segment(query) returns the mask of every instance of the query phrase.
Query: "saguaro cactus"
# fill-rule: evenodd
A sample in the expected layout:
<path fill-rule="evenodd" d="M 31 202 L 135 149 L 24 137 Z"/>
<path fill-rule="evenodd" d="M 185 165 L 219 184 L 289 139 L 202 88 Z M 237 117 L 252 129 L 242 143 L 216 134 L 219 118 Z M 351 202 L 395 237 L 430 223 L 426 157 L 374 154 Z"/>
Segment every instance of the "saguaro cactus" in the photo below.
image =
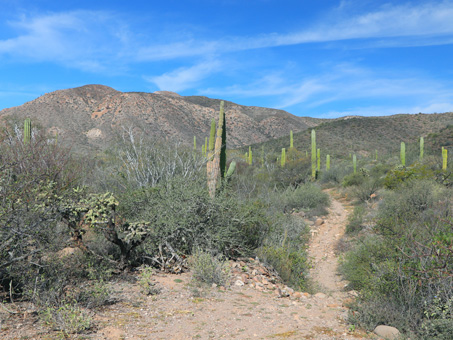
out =
<path fill-rule="evenodd" d="M 443 158 L 442 166 L 442 170 L 445 171 L 447 170 L 448 156 L 448 149 L 447 149 L 443 147 L 442 148 L 442 160 Z"/>
<path fill-rule="evenodd" d="M 312 129 L 311 134 L 311 157 L 312 175 L 312 179 L 315 179 L 316 177 L 316 161 L 317 157 L 316 152 L 317 152 L 316 145 L 316 134 L 314 129 Z"/>
<path fill-rule="evenodd" d="M 326 155 L 326 171 L 330 170 L 330 155 L 328 155 L 330 154 Z"/>
<path fill-rule="evenodd" d="M 291 129 L 290 134 L 290 148 L 291 150 L 294 146 L 293 139 L 293 132 Z"/>
<path fill-rule="evenodd" d="M 378 151 L 376 148 L 375 153 L 375 159 L 377 162 L 378 158 Z"/>
<path fill-rule="evenodd" d="M 420 161 L 423 160 L 424 152 L 424 137 L 421 137 L 420 140 Z"/>
<path fill-rule="evenodd" d="M 194 136 L 193 144 L 193 148 L 195 152 L 196 150 L 196 136 Z"/>
<path fill-rule="evenodd" d="M 400 153 L 401 165 L 405 166 L 406 165 L 405 150 L 405 144 L 406 143 L 402 142 L 401 143 Z"/>
<path fill-rule="evenodd" d="M 284 148 L 282 148 L 281 155 L 281 167 L 284 167 L 286 163 L 286 149 Z"/>
<path fill-rule="evenodd" d="M 219 179 L 224 177 L 226 168 L 226 138 L 225 125 L 224 106 L 224 102 L 221 101 L 218 127 L 216 132 L 216 127 L 214 118 L 211 124 L 211 129 L 209 143 L 209 150 L 207 166 L 207 174 L 208 188 L 211 198 L 215 197 L 215 192 L 218 185 Z M 215 137 L 215 143 L 213 142 Z"/>
<path fill-rule="evenodd" d="M 24 122 L 24 133 L 23 140 L 24 144 L 27 144 L 31 139 L 31 122 L 30 118 L 26 118 Z"/>
<path fill-rule="evenodd" d="M 247 161 L 249 165 L 252 165 L 253 161 L 252 150 L 250 145 L 249 148 L 249 149 Z"/>
<path fill-rule="evenodd" d="M 319 172 L 321 169 L 321 157 L 320 150 L 318 147 L 317 152 L 317 171 Z"/>
<path fill-rule="evenodd" d="M 357 172 L 357 159 L 355 154 L 353 154 L 353 173 L 356 174 Z"/>

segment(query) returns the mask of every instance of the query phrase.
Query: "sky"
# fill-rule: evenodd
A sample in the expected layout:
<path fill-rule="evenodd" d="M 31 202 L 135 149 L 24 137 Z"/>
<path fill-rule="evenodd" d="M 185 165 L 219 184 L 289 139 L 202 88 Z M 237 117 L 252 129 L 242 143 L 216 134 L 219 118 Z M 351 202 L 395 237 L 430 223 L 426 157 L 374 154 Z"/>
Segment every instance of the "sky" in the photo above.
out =
<path fill-rule="evenodd" d="M 376 116 L 403 113 L 428 113 L 453 111 L 453 0 L 437 1 L 313 0 L 167 0 L 163 1 L 71 0 L 0 0 L 0 109 L 21 105 L 48 92 L 91 84 L 108 85 L 119 91 L 152 92 L 162 90 L 173 91 L 183 95 L 198 95 L 227 100 L 238 104 L 282 109 L 298 116 L 333 118 L 349 115 Z"/>

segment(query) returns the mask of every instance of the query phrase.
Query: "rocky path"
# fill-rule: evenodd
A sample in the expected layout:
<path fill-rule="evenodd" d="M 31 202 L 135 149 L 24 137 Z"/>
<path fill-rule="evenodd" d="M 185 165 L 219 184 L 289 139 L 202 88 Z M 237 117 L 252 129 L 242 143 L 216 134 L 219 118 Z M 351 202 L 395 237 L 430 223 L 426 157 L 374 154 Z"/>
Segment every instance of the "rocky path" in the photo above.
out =
<path fill-rule="evenodd" d="M 93 316 L 97 326 L 91 334 L 73 335 L 73 339 L 103 339 L 107 340 L 134 339 L 315 339 L 323 340 L 345 339 L 376 339 L 371 335 L 354 329 L 345 322 L 347 314 L 347 300 L 353 298 L 352 294 L 344 290 L 345 284 L 337 273 L 337 257 L 335 253 L 336 245 L 344 232 L 349 209 L 329 192 L 332 198 L 332 204 L 321 225 L 319 220 L 316 226 L 312 226 L 312 238 L 309 248 L 309 254 L 313 263 L 312 276 L 319 286 L 319 293 L 312 295 L 302 292 L 294 292 L 280 283 L 274 281 L 272 277 L 260 263 L 252 259 L 245 259 L 242 263 L 232 263 L 232 286 L 228 288 L 219 287 L 199 288 L 191 283 L 190 273 L 179 275 L 157 274 L 153 277 L 156 288 L 160 289 L 160 293 L 155 295 L 143 295 L 137 283 L 130 283 L 123 280 L 112 285 L 118 302 L 97 311 Z M 10 331 L 0 334 L 1 339 L 59 339 L 57 334 L 49 334 L 47 329 L 33 321 L 24 318 L 19 324 L 11 325 Z"/>

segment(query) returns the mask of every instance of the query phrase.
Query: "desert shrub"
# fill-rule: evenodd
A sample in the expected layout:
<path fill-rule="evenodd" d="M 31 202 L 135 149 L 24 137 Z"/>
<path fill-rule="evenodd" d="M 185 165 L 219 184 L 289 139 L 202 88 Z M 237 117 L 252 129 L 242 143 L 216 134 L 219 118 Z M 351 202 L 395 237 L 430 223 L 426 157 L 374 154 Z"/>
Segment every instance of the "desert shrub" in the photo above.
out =
<path fill-rule="evenodd" d="M 99 165 L 93 173 L 92 176 L 91 184 L 97 187 L 101 192 L 109 191 L 117 193 L 144 187 L 152 187 L 166 182 L 174 177 L 183 177 L 189 180 L 199 175 L 200 171 L 204 168 L 206 160 L 199 153 L 194 153 L 192 148 L 178 143 L 166 142 L 156 140 L 152 137 L 136 131 L 129 129 L 123 131 L 122 135 L 117 137 L 117 143 L 98 160 Z"/>
<path fill-rule="evenodd" d="M 296 289 L 305 290 L 309 290 L 311 284 L 308 278 L 309 266 L 308 256 L 306 250 L 309 237 L 309 228 L 300 219 L 290 216 L 278 215 L 279 219 L 273 225 L 262 247 L 257 250 L 257 254 L 261 260 L 274 268 L 285 282 Z"/>
<path fill-rule="evenodd" d="M 406 332 L 412 332 L 423 338 L 441 338 L 450 334 L 451 326 L 448 319 L 449 302 L 452 298 L 453 279 L 450 274 L 453 270 L 453 245 L 452 193 L 444 187 L 432 181 L 413 179 L 399 186 L 397 190 L 384 193 L 384 201 L 380 206 L 375 231 L 377 235 L 369 235 L 346 255 L 342 268 L 344 274 L 354 287 L 362 291 L 362 299 L 358 305 L 356 317 L 363 325 L 370 328 L 380 323 L 390 324 Z"/>
<path fill-rule="evenodd" d="M 72 187 L 77 184 L 80 173 L 69 155 L 67 150 L 47 140 L 46 136 L 35 130 L 31 140 L 27 143 L 23 142 L 20 135 L 5 129 L 3 139 L 0 145 L 0 218 L 0 238 L 2 242 L 0 249 L 0 282 L 7 287 L 11 284 L 14 291 L 20 294 L 25 293 L 30 282 L 39 281 L 46 266 L 43 266 L 49 256 L 65 247 L 68 236 L 68 229 L 64 224 L 60 223 L 61 219 L 58 214 L 58 208 L 62 197 L 72 193 Z"/>
<path fill-rule="evenodd" d="M 346 233 L 355 233 L 361 231 L 363 227 L 363 223 L 365 212 L 365 207 L 362 205 L 357 205 L 356 207 L 355 205 L 353 212 L 348 218 L 348 223 L 346 226 Z"/>
<path fill-rule="evenodd" d="M 328 194 L 324 193 L 319 186 L 313 183 L 309 183 L 295 187 L 290 186 L 285 190 L 275 194 L 272 201 L 272 206 L 282 212 L 289 212 L 293 210 L 304 210 L 313 215 L 321 215 L 326 213 L 326 208 L 330 202 Z"/>
<path fill-rule="evenodd" d="M 70 334 L 81 333 L 90 329 L 93 325 L 93 320 L 89 313 L 75 304 L 67 302 L 63 302 L 60 306 L 50 306 L 41 312 L 41 318 L 47 326 L 54 330 L 60 331 L 65 337 Z"/>
<path fill-rule="evenodd" d="M 420 180 L 421 179 L 434 179 L 434 172 L 431 168 L 429 164 L 423 163 L 415 163 L 408 167 L 398 166 L 387 172 L 384 181 L 384 186 L 389 189 L 395 189 L 404 183 L 414 179 Z"/>
<path fill-rule="evenodd" d="M 138 269 L 140 269 L 140 273 L 137 282 L 140 287 L 143 294 L 148 295 L 155 295 L 160 293 L 160 289 L 159 288 L 155 286 L 155 282 L 153 282 L 153 277 L 155 270 L 151 267 L 147 266 L 143 266 Z"/>
<path fill-rule="evenodd" d="M 341 183 L 343 179 L 346 174 L 346 169 L 341 167 L 333 167 L 328 170 L 322 172 L 320 178 L 320 182 L 324 184 L 329 183 L 331 183 L 337 185 Z"/>
<path fill-rule="evenodd" d="M 296 187 L 305 183 L 310 179 L 311 173 L 311 162 L 307 159 L 297 159 L 299 160 L 289 161 L 286 163 L 285 167 L 277 166 L 274 170 L 272 174 L 273 182 L 277 187 L 282 188 L 286 188 L 290 186 Z"/>
<path fill-rule="evenodd" d="M 354 175 L 354 173 L 347 175 L 343 178 L 342 185 L 343 187 L 358 186 L 362 184 L 367 180 L 367 175 L 362 172 L 359 172 L 355 173 Z"/>
<path fill-rule="evenodd" d="M 370 177 L 366 178 L 358 185 L 351 187 L 351 192 L 353 197 L 357 199 L 361 203 L 370 201 L 372 198 L 372 194 L 376 195 L 377 191 L 382 187 L 382 179 L 379 178 L 377 179 Z"/>
<path fill-rule="evenodd" d="M 230 269 L 229 262 L 221 256 L 214 256 L 211 254 L 200 250 L 196 250 L 193 254 L 190 261 L 190 265 L 192 277 L 196 282 L 210 285 L 215 284 L 219 286 L 227 286 L 230 276 Z"/>
<path fill-rule="evenodd" d="M 233 193 L 227 190 L 219 192 L 213 200 L 209 197 L 206 186 L 205 179 L 201 178 L 188 181 L 183 178 L 175 178 L 169 181 L 164 185 L 153 188 L 144 188 L 137 191 L 130 192 L 121 197 L 118 212 L 131 223 L 135 221 L 144 223 L 140 234 L 130 234 L 130 239 L 138 238 L 143 239 L 142 245 L 136 250 L 139 258 L 146 256 L 152 259 L 163 248 L 177 254 L 190 255 L 193 249 L 199 249 L 213 253 L 220 253 L 230 257 L 248 254 L 260 245 L 269 227 L 269 222 L 263 206 L 256 202 L 244 202 L 237 199 Z"/>

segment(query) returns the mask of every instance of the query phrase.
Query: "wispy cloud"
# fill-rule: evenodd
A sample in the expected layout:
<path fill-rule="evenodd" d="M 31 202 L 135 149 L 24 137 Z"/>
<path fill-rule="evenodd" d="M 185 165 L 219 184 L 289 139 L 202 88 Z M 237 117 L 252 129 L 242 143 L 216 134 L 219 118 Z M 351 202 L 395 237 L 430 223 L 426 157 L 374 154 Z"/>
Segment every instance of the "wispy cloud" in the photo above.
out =
<path fill-rule="evenodd" d="M 452 84 L 438 81 L 416 73 L 406 74 L 402 71 L 397 75 L 387 72 L 390 74 L 383 74 L 378 70 L 374 70 L 348 63 L 342 63 L 328 68 L 321 73 L 305 77 L 297 81 L 291 80 L 295 78 L 290 71 L 267 76 L 252 82 L 223 88 L 208 88 L 201 92 L 206 95 L 215 95 L 253 97 L 257 98 L 262 97 L 271 98 L 273 107 L 293 110 L 297 107 L 302 107 L 308 110 L 327 111 L 326 116 L 339 116 L 339 112 L 328 109 L 329 104 L 349 101 L 358 103 L 362 100 L 381 101 L 383 105 L 364 108 L 359 104 L 343 112 L 343 115 L 369 114 L 373 115 L 394 114 L 400 112 L 440 112 L 452 110 L 453 95 Z M 408 105 L 401 105 L 401 102 L 412 102 Z"/>
<path fill-rule="evenodd" d="M 117 31 L 113 16 L 106 12 L 86 11 L 71 11 L 73 12 L 55 13 L 32 17 L 22 16 L 19 20 L 11 21 L 7 24 L 18 34 L 16 36 L 0 41 L 0 56 L 11 56 L 15 61 L 55 62 L 89 71 L 94 71 L 102 69 L 112 62 L 120 52 L 124 45 L 124 41 Z"/>
<path fill-rule="evenodd" d="M 155 46 L 146 46 L 139 49 L 136 56 L 140 60 L 153 60 L 179 58 L 210 54 L 235 52 L 247 50 L 313 43 L 321 43 L 361 39 L 376 41 L 362 41 L 363 47 L 390 47 L 453 44 L 453 1 L 443 1 L 416 5 L 408 4 L 397 6 L 383 5 L 378 9 L 368 13 L 350 16 L 345 13 L 330 14 L 328 18 L 328 24 L 321 22 L 306 29 L 286 34 L 272 33 L 249 37 L 225 37 L 216 41 L 194 39 Z"/>
<path fill-rule="evenodd" d="M 182 67 L 158 76 L 145 77 L 145 80 L 155 84 L 160 90 L 166 90 L 178 92 L 197 85 L 200 81 L 219 71 L 221 67 L 221 62 L 217 60 L 213 60 L 211 61 L 205 61 L 190 67 Z"/>
<path fill-rule="evenodd" d="M 331 12 L 323 21 L 301 30 L 288 33 L 264 33 L 254 36 L 225 36 L 215 40 L 208 40 L 203 37 L 188 35 L 179 40 L 173 37 L 162 43 L 166 39 L 150 39 L 141 33 L 129 31 L 128 26 L 133 24 L 119 14 L 97 11 L 77 11 L 47 14 L 39 16 L 24 16 L 18 20 L 10 20 L 9 25 L 17 34 L 9 39 L 0 40 L 0 55 L 9 55 L 37 61 L 53 61 L 84 69 L 99 69 L 104 64 L 125 64 L 182 58 L 213 56 L 228 53 L 257 49 L 293 45 L 363 39 L 376 39 L 372 42 L 363 40 L 363 46 L 383 47 L 439 44 L 452 44 L 453 37 L 453 1 L 429 2 L 425 4 L 383 5 L 373 11 L 361 14 L 350 15 L 343 9 Z"/>

